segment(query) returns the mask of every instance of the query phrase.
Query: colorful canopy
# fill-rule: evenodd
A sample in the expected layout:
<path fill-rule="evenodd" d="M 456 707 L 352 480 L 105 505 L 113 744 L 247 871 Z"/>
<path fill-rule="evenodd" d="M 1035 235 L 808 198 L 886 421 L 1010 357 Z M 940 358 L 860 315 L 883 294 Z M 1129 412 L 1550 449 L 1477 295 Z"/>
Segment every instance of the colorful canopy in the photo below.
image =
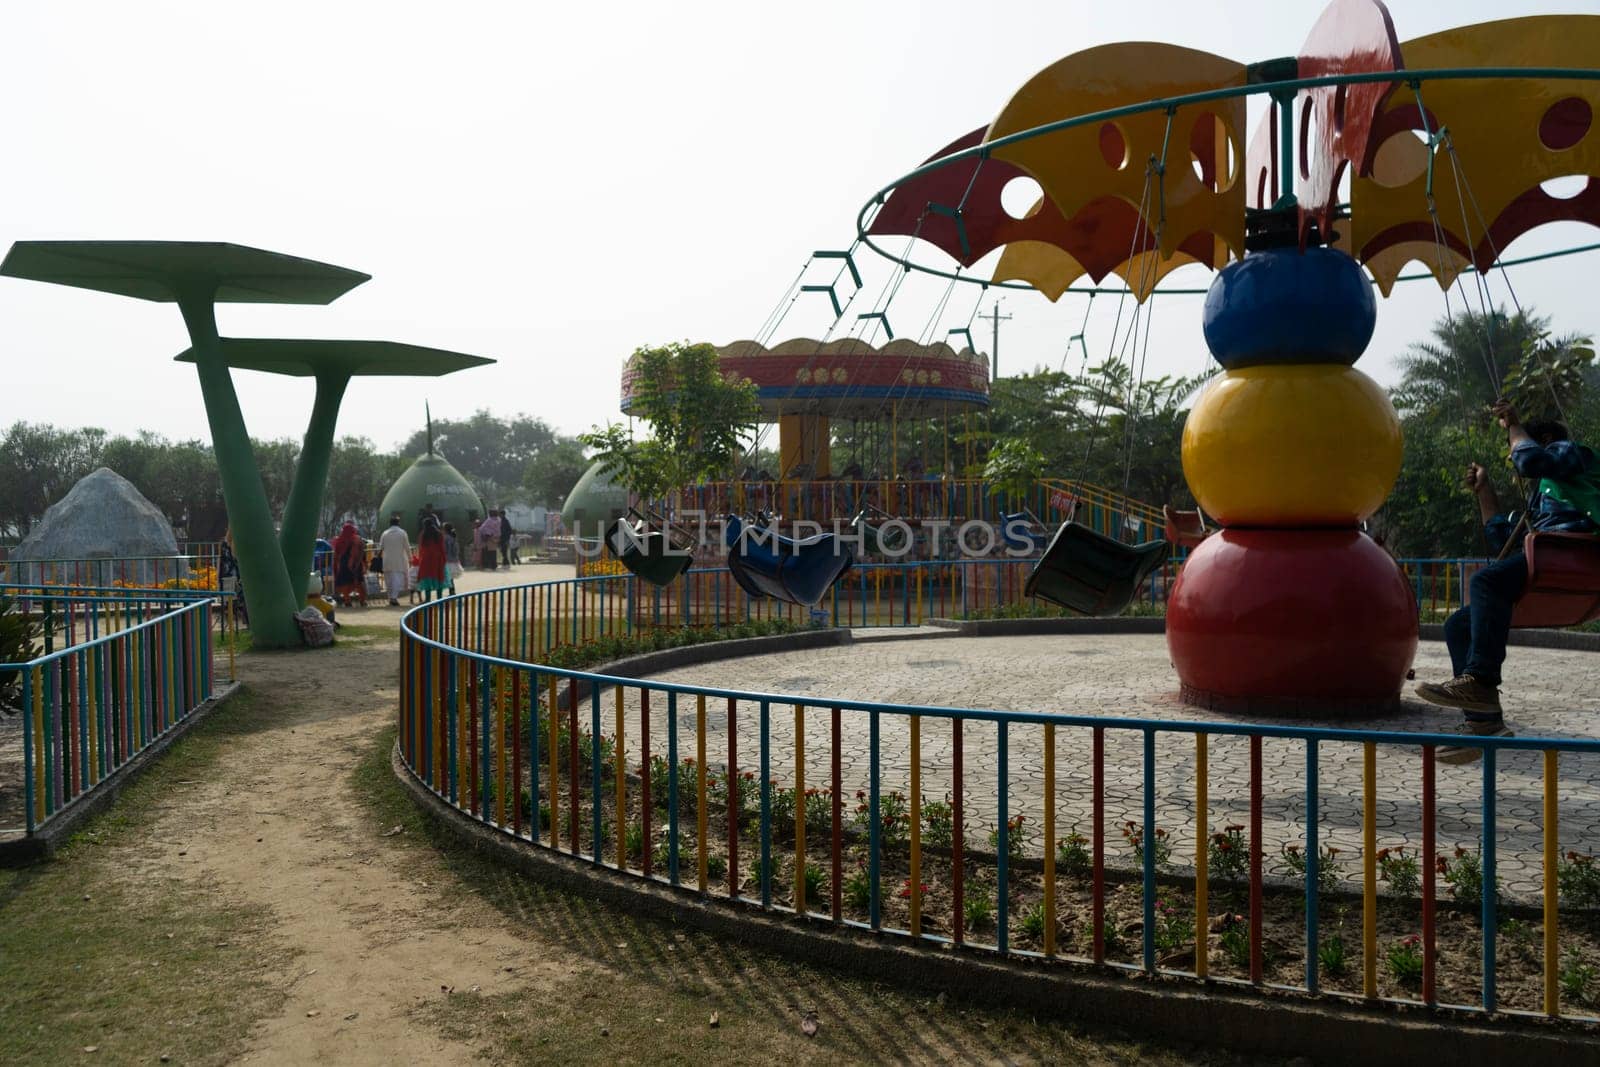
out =
<path fill-rule="evenodd" d="M 1513 239 L 1548 221 L 1580 221 L 1600 226 L 1600 182 L 1591 178 L 1574 196 L 1555 195 L 1540 186 L 1552 179 L 1600 174 L 1600 136 L 1594 132 L 1600 80 L 1507 78 L 1429 79 L 1413 90 L 1402 72 L 1454 68 L 1591 68 L 1600 54 L 1600 16 L 1536 16 L 1468 26 L 1400 43 L 1387 8 L 1377 0 L 1331 0 L 1295 58 L 1251 65 L 1188 48 L 1149 42 L 1104 45 L 1069 55 L 1023 83 L 988 126 L 954 139 L 928 162 L 987 142 L 996 146 L 904 181 L 885 197 L 867 229 L 868 236 L 909 235 L 936 246 L 966 267 L 1001 248 L 991 281 L 1023 281 L 1055 300 L 1085 274 L 1097 282 L 1114 272 L 1142 301 L 1172 269 L 1194 262 L 1216 270 L 1244 253 L 1247 208 L 1297 210 L 1300 239 L 1331 242 L 1364 264 L 1386 296 L 1405 263 L 1417 259 L 1446 287 L 1464 267 L 1487 268 Z M 1071 118 L 1250 83 L 1389 71 L 1398 79 L 1303 89 L 1271 107 L 1244 151 L 1245 98 L 1235 96 L 1125 114 L 1007 142 L 1003 139 Z M 1038 183 L 1028 209 L 1007 211 L 1001 195 L 1022 178 Z M 1279 173 L 1285 105 L 1292 144 L 1292 202 Z M 1350 204 L 1338 203 L 1348 173 Z"/>

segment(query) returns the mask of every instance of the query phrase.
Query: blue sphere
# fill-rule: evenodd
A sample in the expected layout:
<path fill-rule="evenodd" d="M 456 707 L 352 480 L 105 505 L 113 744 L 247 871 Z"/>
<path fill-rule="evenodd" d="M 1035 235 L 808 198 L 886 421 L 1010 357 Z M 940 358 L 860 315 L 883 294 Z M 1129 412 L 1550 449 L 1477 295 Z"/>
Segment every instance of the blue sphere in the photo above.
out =
<path fill-rule="evenodd" d="M 1375 326 L 1376 302 L 1372 286 L 1354 259 L 1341 252 L 1319 247 L 1304 251 L 1291 247 L 1255 251 L 1219 272 L 1209 289 L 1204 306 L 1203 329 L 1208 348 L 1219 363 L 1227 369 L 1269 364 L 1355 363 L 1369 343 Z"/>

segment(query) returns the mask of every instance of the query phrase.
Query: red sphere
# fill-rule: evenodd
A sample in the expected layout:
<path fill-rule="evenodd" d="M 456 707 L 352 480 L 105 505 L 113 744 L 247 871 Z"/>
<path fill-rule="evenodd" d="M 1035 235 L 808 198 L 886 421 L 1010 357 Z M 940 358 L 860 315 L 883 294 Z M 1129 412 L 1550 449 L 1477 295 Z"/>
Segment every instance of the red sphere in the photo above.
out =
<path fill-rule="evenodd" d="M 1183 686 L 1185 702 L 1232 710 L 1331 712 L 1393 708 L 1417 648 L 1418 620 L 1411 588 L 1394 559 L 1359 530 L 1224 529 L 1203 541 L 1185 564 L 1169 598 L 1166 623 L 1168 650 Z"/>

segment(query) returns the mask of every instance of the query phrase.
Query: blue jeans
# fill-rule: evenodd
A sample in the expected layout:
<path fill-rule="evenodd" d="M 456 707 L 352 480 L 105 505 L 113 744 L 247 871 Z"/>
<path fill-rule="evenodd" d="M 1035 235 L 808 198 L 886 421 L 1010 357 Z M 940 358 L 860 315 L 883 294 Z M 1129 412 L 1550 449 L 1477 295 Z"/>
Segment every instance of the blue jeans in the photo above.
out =
<path fill-rule="evenodd" d="M 1456 676 L 1468 675 L 1487 685 L 1499 687 L 1514 604 L 1527 588 L 1528 572 L 1525 554 L 1519 551 L 1484 567 L 1473 576 L 1469 584 L 1470 598 L 1468 605 L 1452 614 L 1443 626 Z"/>

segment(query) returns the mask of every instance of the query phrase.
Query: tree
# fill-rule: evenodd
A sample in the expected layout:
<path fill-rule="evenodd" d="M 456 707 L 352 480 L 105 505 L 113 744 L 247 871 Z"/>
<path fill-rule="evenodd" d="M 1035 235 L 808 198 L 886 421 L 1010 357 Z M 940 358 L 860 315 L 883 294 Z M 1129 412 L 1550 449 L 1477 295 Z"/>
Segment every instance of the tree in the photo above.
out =
<path fill-rule="evenodd" d="M 549 446 L 542 449 L 528 462 L 522 481 L 534 503 L 558 508 L 592 462 L 587 456 L 583 445 L 577 439 L 561 437 Z"/>
<path fill-rule="evenodd" d="M 364 437 L 347 436 L 334 443 L 323 507 L 323 530 L 333 530 L 342 520 L 351 519 L 364 531 L 369 533 L 379 528 L 378 513 L 384 495 L 394 479 L 386 477 L 388 465 L 385 456 L 377 452 L 372 442 Z"/>
<path fill-rule="evenodd" d="M 674 342 L 660 347 L 636 349 L 627 366 L 635 378 L 633 413 L 649 425 L 651 438 L 635 442 L 627 425 L 612 423 L 578 437 L 622 484 L 646 500 L 658 500 L 686 486 L 729 474 L 760 412 L 754 383 L 724 376 L 714 346 Z"/>
<path fill-rule="evenodd" d="M 529 462 L 542 450 L 556 443 L 559 435 L 543 420 L 522 414 L 503 419 L 482 408 L 465 420 L 436 419 L 433 424 L 436 447 L 472 483 L 486 503 L 504 489 L 521 485 Z M 402 454 L 413 457 L 425 451 L 427 446 L 426 431 L 418 430 L 401 447 Z"/>
<path fill-rule="evenodd" d="M 0 443 L 0 526 L 15 536 L 25 536 L 48 507 L 62 497 L 79 480 L 102 464 L 105 432 L 97 428 L 62 430 L 48 424 L 32 424 L 19 421 L 11 426 Z"/>

